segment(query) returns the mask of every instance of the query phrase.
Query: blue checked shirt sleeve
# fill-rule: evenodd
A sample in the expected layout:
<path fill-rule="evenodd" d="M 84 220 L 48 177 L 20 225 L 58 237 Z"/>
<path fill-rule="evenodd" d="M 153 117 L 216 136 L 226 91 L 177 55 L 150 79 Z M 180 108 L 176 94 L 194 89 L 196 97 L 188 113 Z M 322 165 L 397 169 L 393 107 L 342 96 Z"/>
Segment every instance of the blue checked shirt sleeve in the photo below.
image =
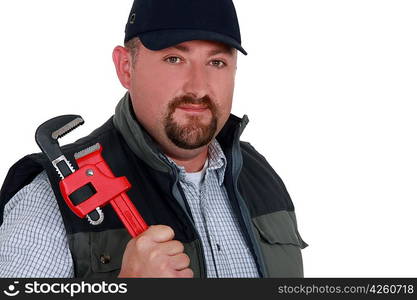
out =
<path fill-rule="evenodd" d="M 74 277 L 72 257 L 68 245 L 64 224 L 54 195 L 45 172 L 41 172 L 31 183 L 20 190 L 5 206 L 3 223 L 0 228 L 0 277 L 54 277 L 67 278 Z"/>

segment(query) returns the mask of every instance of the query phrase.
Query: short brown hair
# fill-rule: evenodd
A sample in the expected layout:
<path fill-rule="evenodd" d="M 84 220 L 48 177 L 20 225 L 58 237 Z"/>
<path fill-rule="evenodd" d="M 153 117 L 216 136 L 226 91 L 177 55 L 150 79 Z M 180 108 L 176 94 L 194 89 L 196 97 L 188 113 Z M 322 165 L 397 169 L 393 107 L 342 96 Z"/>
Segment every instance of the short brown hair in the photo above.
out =
<path fill-rule="evenodd" d="M 129 52 L 133 59 L 132 58 L 132 63 L 134 67 L 136 61 L 137 55 L 137 53 L 141 44 L 139 37 L 135 37 L 124 43 L 125 48 L 129 51 Z"/>

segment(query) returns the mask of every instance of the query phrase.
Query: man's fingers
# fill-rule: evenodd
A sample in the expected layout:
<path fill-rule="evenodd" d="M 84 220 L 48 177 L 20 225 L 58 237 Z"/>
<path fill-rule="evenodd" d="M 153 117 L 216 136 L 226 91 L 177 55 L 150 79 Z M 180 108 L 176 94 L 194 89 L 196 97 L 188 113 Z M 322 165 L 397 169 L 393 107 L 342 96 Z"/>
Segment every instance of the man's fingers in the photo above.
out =
<path fill-rule="evenodd" d="M 188 267 L 189 267 L 190 262 L 190 258 L 185 253 L 181 253 L 177 255 L 175 255 L 170 257 L 170 266 L 174 269 L 179 271 L 187 268 Z"/>
<path fill-rule="evenodd" d="M 176 271 L 176 277 L 179 278 L 193 278 L 193 271 L 189 268 L 179 271 Z"/>
<path fill-rule="evenodd" d="M 179 254 L 183 252 L 184 252 L 184 246 L 180 241 L 176 240 L 170 240 L 170 241 L 158 244 L 157 247 L 157 251 L 162 254 L 170 256 Z"/>
<path fill-rule="evenodd" d="M 173 239 L 175 235 L 174 231 L 169 226 L 161 225 L 155 225 L 150 227 L 136 238 L 132 239 L 127 245 L 123 256 L 122 267 L 118 277 L 175 277 L 190 278 L 194 276 L 192 270 L 188 268 L 190 264 L 190 259 L 184 252 L 184 245 L 179 241 Z"/>

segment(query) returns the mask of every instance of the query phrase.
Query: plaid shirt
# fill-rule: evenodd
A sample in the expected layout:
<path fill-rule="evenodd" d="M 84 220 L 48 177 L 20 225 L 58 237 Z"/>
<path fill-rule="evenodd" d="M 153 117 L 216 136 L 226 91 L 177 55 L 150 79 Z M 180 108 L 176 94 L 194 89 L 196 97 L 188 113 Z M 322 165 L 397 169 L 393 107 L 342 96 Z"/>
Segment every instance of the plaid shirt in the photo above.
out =
<path fill-rule="evenodd" d="M 230 278 L 237 277 L 241 278 L 246 277 L 259 277 L 256 265 L 239 227 L 238 222 L 232 211 L 223 182 L 227 162 L 224 154 L 218 142 L 215 140 L 209 145 L 208 152 L 208 163 L 206 168 L 201 171 L 201 176 L 200 186 L 196 185 L 194 180 L 185 172 L 185 168 L 177 165 L 168 158 L 169 161 L 176 166 L 179 171 L 179 179 L 184 192 L 193 217 L 196 228 L 202 240 L 207 268 L 207 277 L 213 277 Z"/>
<path fill-rule="evenodd" d="M 73 263 L 67 240 L 65 227 L 53 192 L 48 179 L 46 172 L 42 172 L 29 184 L 23 188 L 11 198 L 5 206 L 3 223 L 0 228 L 0 277 L 52 277 L 69 278 L 74 277 Z M 226 160 L 218 142 L 214 141 L 209 147 L 209 154 L 208 165 L 199 188 L 188 179 L 184 168 L 176 166 L 180 172 L 180 182 L 183 188 L 193 216 L 197 230 L 202 240 L 207 266 L 208 277 L 258 277 L 257 269 L 252 256 L 239 229 L 237 221 L 231 210 L 223 183 L 223 179 L 226 165 Z"/>
<path fill-rule="evenodd" d="M 42 172 L 28 185 L 23 188 L 10 199 L 5 206 L 3 223 L 0 229 L 0 277 L 60 277 L 65 278 L 74 277 L 73 263 L 66 236 L 66 232 L 56 199 L 47 177 L 46 172 Z"/>

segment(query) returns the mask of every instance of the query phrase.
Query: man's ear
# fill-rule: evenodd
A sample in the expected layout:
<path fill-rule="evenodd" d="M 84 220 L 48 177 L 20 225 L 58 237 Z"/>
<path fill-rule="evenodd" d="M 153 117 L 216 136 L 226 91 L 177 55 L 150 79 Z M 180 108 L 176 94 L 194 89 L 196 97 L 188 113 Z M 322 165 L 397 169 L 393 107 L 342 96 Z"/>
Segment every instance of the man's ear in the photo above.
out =
<path fill-rule="evenodd" d="M 131 83 L 131 77 L 132 63 L 131 56 L 128 50 L 122 46 L 118 46 L 114 48 L 112 56 L 113 60 L 119 80 L 123 86 L 127 89 L 130 89 Z"/>

